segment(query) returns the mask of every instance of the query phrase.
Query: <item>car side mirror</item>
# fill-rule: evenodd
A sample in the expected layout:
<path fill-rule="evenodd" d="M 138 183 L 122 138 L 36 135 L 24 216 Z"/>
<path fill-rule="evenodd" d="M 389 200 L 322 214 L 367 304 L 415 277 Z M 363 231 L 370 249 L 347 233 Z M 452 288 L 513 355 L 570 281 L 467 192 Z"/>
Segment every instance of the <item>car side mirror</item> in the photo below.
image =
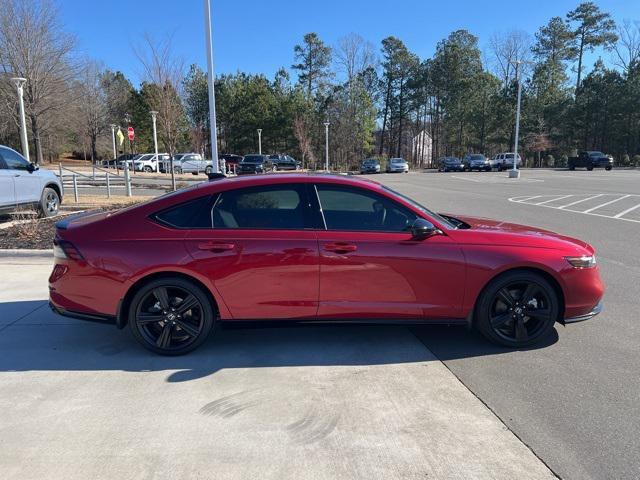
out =
<path fill-rule="evenodd" d="M 422 218 L 417 218 L 413 223 L 410 229 L 411 234 L 413 239 L 422 240 L 427 238 L 441 233 L 441 231 L 430 222 Z"/>
<path fill-rule="evenodd" d="M 36 165 L 32 163 L 29 163 L 27 166 L 27 170 L 29 173 L 33 173 L 35 171 L 39 169 L 40 168 Z"/>

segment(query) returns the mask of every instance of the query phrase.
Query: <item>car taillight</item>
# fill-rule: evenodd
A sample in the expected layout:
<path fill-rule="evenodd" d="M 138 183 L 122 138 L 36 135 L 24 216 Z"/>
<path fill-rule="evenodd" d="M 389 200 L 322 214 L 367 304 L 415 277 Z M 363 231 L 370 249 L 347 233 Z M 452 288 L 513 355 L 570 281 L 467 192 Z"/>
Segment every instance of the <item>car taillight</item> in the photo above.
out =
<path fill-rule="evenodd" d="M 85 259 L 79 251 L 71 242 L 63 240 L 58 239 L 54 239 L 54 249 L 53 247 L 54 258 L 64 259 L 68 259 L 80 262 L 85 262 Z"/>

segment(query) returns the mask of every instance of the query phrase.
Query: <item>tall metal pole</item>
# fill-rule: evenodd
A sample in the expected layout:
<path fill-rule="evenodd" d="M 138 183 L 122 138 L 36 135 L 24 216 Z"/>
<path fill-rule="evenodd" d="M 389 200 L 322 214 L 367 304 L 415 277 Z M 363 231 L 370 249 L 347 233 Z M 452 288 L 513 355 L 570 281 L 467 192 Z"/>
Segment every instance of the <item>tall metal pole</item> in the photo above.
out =
<path fill-rule="evenodd" d="M 113 156 L 114 160 L 117 159 L 116 143 L 115 134 L 115 130 L 116 126 L 115 124 L 111 124 L 110 126 L 112 131 L 112 140 L 113 152 Z"/>
<path fill-rule="evenodd" d="M 328 173 L 329 169 L 329 146 L 328 133 L 328 129 L 330 124 L 329 122 L 325 122 L 324 124 L 325 128 L 325 169 Z"/>
<path fill-rule="evenodd" d="M 212 169 L 213 173 L 219 173 L 217 141 L 217 129 L 215 104 L 214 81 L 213 49 L 212 44 L 211 11 L 211 0 L 204 0 L 205 18 L 205 29 L 207 53 L 208 79 L 209 108 L 210 118 L 211 151 L 212 153 Z"/>
<path fill-rule="evenodd" d="M 156 111 L 150 111 L 151 117 L 152 115 L 153 130 L 153 134 L 155 153 L 156 166 L 155 170 L 157 174 L 159 171 L 159 162 L 158 149 L 157 138 L 156 119 L 158 112 Z"/>
<path fill-rule="evenodd" d="M 521 111 L 521 86 L 522 86 L 519 74 L 520 64 L 522 63 L 518 62 L 516 64 L 516 81 L 518 86 L 517 95 L 516 125 L 515 127 L 514 158 L 513 162 L 512 175 L 513 176 L 517 175 L 517 164 L 519 141 L 519 127 Z"/>
<path fill-rule="evenodd" d="M 17 89 L 19 100 L 20 115 L 21 127 L 21 139 L 23 155 L 27 161 L 30 161 L 29 148 L 27 136 L 26 123 L 23 95 L 23 88 L 27 80 L 24 78 L 16 77 L 11 79 L 15 84 Z"/>
<path fill-rule="evenodd" d="M 258 152 L 261 156 L 262 152 L 261 139 L 261 135 L 262 129 L 257 129 L 259 144 L 259 152 Z"/>

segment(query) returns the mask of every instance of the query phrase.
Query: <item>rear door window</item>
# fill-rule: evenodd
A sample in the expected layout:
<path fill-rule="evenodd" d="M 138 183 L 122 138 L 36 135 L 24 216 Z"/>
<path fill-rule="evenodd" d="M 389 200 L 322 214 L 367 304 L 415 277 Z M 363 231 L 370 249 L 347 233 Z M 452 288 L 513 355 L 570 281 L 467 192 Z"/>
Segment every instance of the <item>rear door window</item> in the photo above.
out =
<path fill-rule="evenodd" d="M 313 228 L 309 213 L 309 205 L 306 186 L 302 184 L 289 184 L 285 185 L 275 185 L 260 187 L 252 187 L 222 192 L 219 196 L 213 210 L 213 227 L 220 229 L 274 229 L 297 230 Z"/>

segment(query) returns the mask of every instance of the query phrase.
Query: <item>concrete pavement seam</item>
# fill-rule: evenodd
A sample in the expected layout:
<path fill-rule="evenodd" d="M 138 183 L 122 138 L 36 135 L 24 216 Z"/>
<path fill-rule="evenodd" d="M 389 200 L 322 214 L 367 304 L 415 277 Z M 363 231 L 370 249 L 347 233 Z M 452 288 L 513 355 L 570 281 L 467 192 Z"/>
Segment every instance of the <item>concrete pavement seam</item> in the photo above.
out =
<path fill-rule="evenodd" d="M 516 432 L 512 430 L 494 410 L 481 398 L 457 375 L 449 367 L 444 361 L 440 360 L 436 354 L 432 351 L 412 329 L 409 329 L 411 333 L 423 346 L 429 350 L 446 369 L 476 398 L 503 424 L 505 428 L 513 434 L 536 458 L 549 469 L 549 470 L 557 479 L 561 480 L 561 478 L 546 461 L 539 456 L 528 443 L 523 440 Z"/>
<path fill-rule="evenodd" d="M 47 305 L 46 304 L 45 302 L 44 304 L 40 305 L 22 316 L 11 322 L 5 325 L 0 328 L 0 332 L 4 331 L 4 330 L 30 315 L 39 309 Z"/>

